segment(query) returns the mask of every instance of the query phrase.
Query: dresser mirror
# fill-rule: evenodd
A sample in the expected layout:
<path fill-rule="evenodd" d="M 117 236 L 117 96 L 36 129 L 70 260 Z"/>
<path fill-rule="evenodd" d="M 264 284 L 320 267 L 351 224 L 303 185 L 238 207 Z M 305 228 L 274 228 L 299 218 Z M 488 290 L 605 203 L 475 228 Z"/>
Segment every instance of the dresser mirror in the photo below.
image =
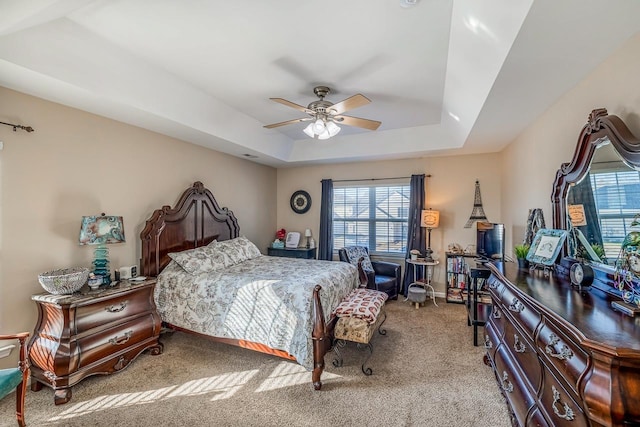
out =
<path fill-rule="evenodd" d="M 603 283 L 608 291 L 612 284 L 614 268 L 621 243 L 628 232 L 635 215 L 640 213 L 640 143 L 619 117 L 607 114 L 606 108 L 592 111 L 580 134 L 572 162 L 563 164 L 557 172 L 552 195 L 553 228 L 573 230 L 563 250 L 563 259 L 558 272 L 566 274 L 569 267 L 578 257 L 590 263 L 596 272 L 597 279 Z M 588 245 L 590 250 L 584 248 Z"/>

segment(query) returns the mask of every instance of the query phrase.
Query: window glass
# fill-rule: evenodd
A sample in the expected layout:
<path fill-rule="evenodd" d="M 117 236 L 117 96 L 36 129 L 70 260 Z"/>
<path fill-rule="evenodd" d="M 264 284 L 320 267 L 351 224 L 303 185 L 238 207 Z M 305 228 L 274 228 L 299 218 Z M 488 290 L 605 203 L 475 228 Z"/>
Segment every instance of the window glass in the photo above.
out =
<path fill-rule="evenodd" d="M 351 187 L 334 187 L 333 226 L 334 247 L 338 249 L 342 247 L 355 245 L 368 247 L 371 253 L 391 253 L 404 254 L 406 250 L 407 228 L 410 189 L 409 185 L 381 185 L 381 186 Z"/>
<path fill-rule="evenodd" d="M 624 171 L 596 172 L 590 174 L 590 178 L 598 214 L 606 257 L 610 260 L 615 260 L 618 256 L 623 241 L 626 234 L 633 230 L 631 226 L 634 216 L 640 212 L 640 172 L 631 170 Z"/>

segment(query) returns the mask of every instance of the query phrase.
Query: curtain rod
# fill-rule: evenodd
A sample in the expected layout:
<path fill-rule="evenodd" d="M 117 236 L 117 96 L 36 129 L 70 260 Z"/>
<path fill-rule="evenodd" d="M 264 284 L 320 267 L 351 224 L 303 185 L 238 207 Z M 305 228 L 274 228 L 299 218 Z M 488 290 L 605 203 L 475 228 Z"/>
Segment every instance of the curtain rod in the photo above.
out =
<path fill-rule="evenodd" d="M 356 179 L 333 180 L 333 182 L 353 182 L 372 181 L 384 180 L 403 179 L 409 179 L 412 177 L 410 176 L 404 176 L 402 177 L 396 177 L 378 178 Z M 431 177 L 431 175 L 426 173 L 425 177 L 427 178 Z"/>

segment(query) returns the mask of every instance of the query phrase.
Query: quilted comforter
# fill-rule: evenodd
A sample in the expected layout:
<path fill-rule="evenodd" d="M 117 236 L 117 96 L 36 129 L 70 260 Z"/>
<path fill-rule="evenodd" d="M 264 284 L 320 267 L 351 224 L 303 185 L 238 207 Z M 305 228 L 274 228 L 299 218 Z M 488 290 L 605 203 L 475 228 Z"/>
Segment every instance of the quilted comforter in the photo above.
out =
<path fill-rule="evenodd" d="M 313 350 L 312 343 L 313 311 L 312 296 L 314 287 L 319 284 L 322 288 L 320 294 L 326 322 L 337 305 L 358 285 L 357 269 L 350 263 L 264 256 L 259 256 L 221 270 L 195 275 L 188 274 L 173 260 L 159 276 L 155 291 L 155 301 L 162 320 L 179 327 L 211 336 L 245 340 L 263 344 L 275 349 L 283 350 L 294 356 L 297 362 L 309 370 L 313 369 Z"/>

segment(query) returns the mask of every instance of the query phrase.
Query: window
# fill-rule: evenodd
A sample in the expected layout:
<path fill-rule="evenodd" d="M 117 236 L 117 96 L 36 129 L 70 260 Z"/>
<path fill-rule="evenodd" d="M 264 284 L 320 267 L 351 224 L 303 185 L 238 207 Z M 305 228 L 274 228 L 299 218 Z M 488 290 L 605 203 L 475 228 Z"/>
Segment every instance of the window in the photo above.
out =
<path fill-rule="evenodd" d="M 610 260 L 615 260 L 618 256 L 624 238 L 631 230 L 631 224 L 635 215 L 640 211 L 640 172 L 627 169 L 623 171 L 591 172 L 590 178 L 601 229 L 601 233 L 606 256 Z"/>
<path fill-rule="evenodd" d="M 334 247 L 338 248 L 355 245 L 368 247 L 371 253 L 381 253 L 406 254 L 407 227 L 410 198 L 410 185 L 381 185 L 379 186 L 351 187 L 340 187 L 334 188 L 333 219 L 333 229 Z"/>

